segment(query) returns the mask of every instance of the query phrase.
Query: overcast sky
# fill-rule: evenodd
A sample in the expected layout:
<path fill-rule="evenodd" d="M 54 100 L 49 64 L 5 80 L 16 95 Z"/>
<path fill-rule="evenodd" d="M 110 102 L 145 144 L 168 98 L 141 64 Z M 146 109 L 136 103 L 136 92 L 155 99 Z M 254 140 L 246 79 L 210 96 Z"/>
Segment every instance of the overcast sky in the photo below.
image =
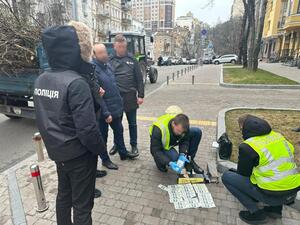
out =
<path fill-rule="evenodd" d="M 202 21 L 207 23 L 211 25 L 215 25 L 219 19 L 224 22 L 230 18 L 232 4 L 233 0 L 214 0 L 215 2 L 214 6 L 212 7 L 203 8 L 210 0 L 176 0 L 176 15 L 175 13 L 176 18 L 179 16 L 186 15 L 187 12 L 191 11 L 194 15 L 194 16 Z"/>

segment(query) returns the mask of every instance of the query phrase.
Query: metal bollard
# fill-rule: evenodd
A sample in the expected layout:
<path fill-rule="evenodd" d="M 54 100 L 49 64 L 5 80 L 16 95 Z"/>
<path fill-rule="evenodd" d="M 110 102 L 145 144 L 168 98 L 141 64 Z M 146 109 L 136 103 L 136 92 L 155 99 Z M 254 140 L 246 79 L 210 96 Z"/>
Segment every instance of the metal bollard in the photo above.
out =
<path fill-rule="evenodd" d="M 33 141 L 35 142 L 37 146 L 36 151 L 38 159 L 39 162 L 44 161 L 44 154 L 42 144 L 42 140 L 41 136 L 39 132 L 38 132 L 36 133 L 35 133 L 33 137 Z"/>
<path fill-rule="evenodd" d="M 32 179 L 32 182 L 34 187 L 37 203 L 37 207 L 36 211 L 39 212 L 43 212 L 47 210 L 48 210 L 49 207 L 46 201 L 46 200 L 43 188 L 39 166 L 36 164 L 34 164 L 30 166 L 30 170 Z"/>
<path fill-rule="evenodd" d="M 183 76 L 183 68 L 181 71 L 181 76 Z"/>
<path fill-rule="evenodd" d="M 177 78 L 179 78 L 179 73 L 181 72 L 177 71 Z"/>
<path fill-rule="evenodd" d="M 187 71 L 187 68 L 185 68 L 184 71 L 185 75 Z"/>
<path fill-rule="evenodd" d="M 194 86 L 195 77 L 193 74 L 192 79 L 192 83 Z"/>
<path fill-rule="evenodd" d="M 167 76 L 167 85 L 169 85 L 169 76 Z"/>

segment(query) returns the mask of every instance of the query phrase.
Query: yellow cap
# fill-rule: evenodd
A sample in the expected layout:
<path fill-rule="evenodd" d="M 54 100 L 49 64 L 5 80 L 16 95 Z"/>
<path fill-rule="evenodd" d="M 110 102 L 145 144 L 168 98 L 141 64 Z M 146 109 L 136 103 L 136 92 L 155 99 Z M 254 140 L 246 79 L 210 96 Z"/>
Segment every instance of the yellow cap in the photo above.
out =
<path fill-rule="evenodd" d="M 166 110 L 165 113 L 170 114 L 179 114 L 183 113 L 183 111 L 180 107 L 176 105 L 171 105 L 173 106 L 169 106 Z"/>

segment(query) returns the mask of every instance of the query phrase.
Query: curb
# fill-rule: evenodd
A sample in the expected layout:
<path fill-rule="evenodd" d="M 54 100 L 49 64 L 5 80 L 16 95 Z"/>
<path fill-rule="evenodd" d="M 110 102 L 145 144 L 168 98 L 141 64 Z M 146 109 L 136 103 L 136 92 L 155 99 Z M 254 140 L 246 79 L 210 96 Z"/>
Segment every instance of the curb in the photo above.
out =
<path fill-rule="evenodd" d="M 295 90 L 300 89 L 300 84 L 298 85 L 273 85 L 255 84 L 237 84 L 225 83 L 224 80 L 223 75 L 224 77 L 223 68 L 223 64 L 221 67 L 221 71 L 219 84 L 221 87 L 232 88 L 238 88 L 255 89 L 286 89 Z"/>
<path fill-rule="evenodd" d="M 226 132 L 225 117 L 226 113 L 233 110 L 241 110 L 245 109 L 256 110 L 283 110 L 296 111 L 300 111 L 300 109 L 282 108 L 278 108 L 260 107 L 234 107 L 230 108 L 226 108 L 222 110 L 219 112 L 217 122 L 218 120 L 217 127 L 217 135 L 216 140 L 224 133 Z M 228 160 L 224 160 L 219 158 L 218 149 L 216 153 L 217 155 L 217 168 L 218 172 L 223 173 L 231 168 L 237 168 L 237 163 L 232 162 Z"/>

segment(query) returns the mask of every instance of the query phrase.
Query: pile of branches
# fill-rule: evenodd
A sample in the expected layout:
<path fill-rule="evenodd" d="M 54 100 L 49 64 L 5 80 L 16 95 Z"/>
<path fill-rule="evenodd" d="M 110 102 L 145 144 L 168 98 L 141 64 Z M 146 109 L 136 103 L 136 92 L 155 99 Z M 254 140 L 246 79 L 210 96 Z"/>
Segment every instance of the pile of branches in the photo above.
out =
<path fill-rule="evenodd" d="M 14 74 L 20 71 L 38 68 L 38 66 L 35 49 L 37 44 L 40 40 L 40 36 L 42 28 L 42 26 L 37 23 L 33 20 L 28 20 L 20 16 L 20 14 L 17 14 L 10 5 L 5 5 L 2 0 L 0 2 L 0 66 L 0 74 L 4 74 L 9 75 Z"/>
<path fill-rule="evenodd" d="M 63 0 L 45 0 L 38 2 L 35 0 L 0 0 L 0 75 L 13 75 L 31 73 L 39 68 L 38 61 L 36 54 L 36 49 L 41 40 L 41 33 L 43 29 L 49 26 L 63 24 L 70 19 L 68 18 L 70 5 L 67 8 Z M 43 8 L 43 11 L 34 11 L 37 4 Z"/>

